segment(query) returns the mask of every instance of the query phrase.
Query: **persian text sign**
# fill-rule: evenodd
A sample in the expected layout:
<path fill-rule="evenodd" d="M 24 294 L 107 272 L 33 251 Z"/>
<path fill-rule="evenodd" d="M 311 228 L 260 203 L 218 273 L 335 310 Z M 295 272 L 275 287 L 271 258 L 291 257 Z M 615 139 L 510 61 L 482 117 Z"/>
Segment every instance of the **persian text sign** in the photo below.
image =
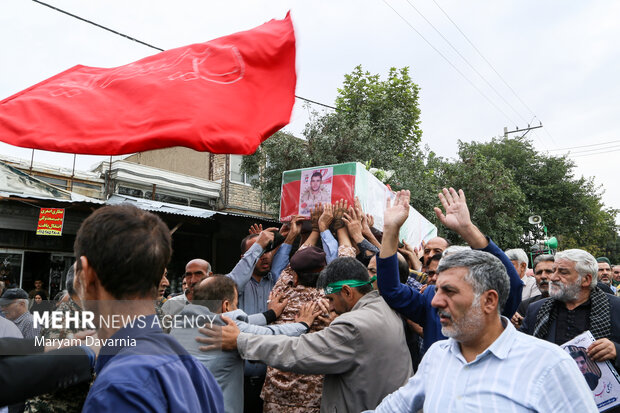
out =
<path fill-rule="evenodd" d="M 62 236 L 62 229 L 64 221 L 65 210 L 61 208 L 41 208 L 36 232 L 36 235 L 45 235 Z"/>

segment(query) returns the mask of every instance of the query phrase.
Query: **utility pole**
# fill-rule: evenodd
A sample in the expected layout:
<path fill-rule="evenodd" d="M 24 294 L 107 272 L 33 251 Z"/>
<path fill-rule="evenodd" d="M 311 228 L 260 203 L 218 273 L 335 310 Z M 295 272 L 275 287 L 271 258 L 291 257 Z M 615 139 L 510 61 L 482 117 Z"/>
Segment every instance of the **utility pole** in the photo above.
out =
<path fill-rule="evenodd" d="M 543 127 L 542 123 L 540 121 L 539 126 L 534 126 L 532 127 L 528 124 L 527 128 L 519 129 L 518 126 L 515 126 L 515 130 L 511 131 L 507 131 L 507 127 L 504 127 L 504 137 L 508 137 L 509 134 L 525 131 L 525 133 L 520 137 L 524 137 L 530 130 L 541 128 Z"/>

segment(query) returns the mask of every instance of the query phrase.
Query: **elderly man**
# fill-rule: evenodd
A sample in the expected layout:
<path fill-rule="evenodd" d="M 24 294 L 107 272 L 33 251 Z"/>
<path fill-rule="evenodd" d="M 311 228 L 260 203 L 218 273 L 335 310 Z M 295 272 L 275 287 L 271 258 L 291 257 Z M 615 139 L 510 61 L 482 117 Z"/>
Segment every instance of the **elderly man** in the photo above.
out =
<path fill-rule="evenodd" d="M 440 237 L 435 237 L 428 241 L 424 246 L 422 259 L 421 262 L 427 265 L 429 259 L 434 256 L 438 254 L 442 254 L 450 245 L 449 241 L 444 238 Z"/>
<path fill-rule="evenodd" d="M 242 333 L 231 320 L 220 331 L 204 330 L 213 338 L 202 338 L 203 342 L 216 346 L 220 339 L 223 350 L 237 348 L 242 357 L 253 360 L 260 360 L 281 370 L 307 374 L 325 374 L 320 412 L 355 412 L 375 408 L 381 400 L 406 382 L 412 372 L 409 352 L 406 346 L 402 320 L 370 286 L 371 282 L 366 268 L 356 259 L 349 257 L 340 257 L 330 263 L 321 273 L 317 284 L 319 288 L 324 288 L 331 309 L 340 315 L 325 329 L 298 337 L 260 336 Z"/>
<path fill-rule="evenodd" d="M 541 293 L 537 287 L 535 278 L 526 274 L 528 267 L 528 257 L 524 250 L 519 248 L 520 249 L 511 249 L 504 251 L 517 271 L 524 285 L 522 293 L 522 300 L 526 300 Z"/>
<path fill-rule="evenodd" d="M 379 258 L 377 259 L 378 273 L 378 285 L 381 295 L 390 306 L 410 320 L 422 326 L 424 330 L 423 345 L 424 352 L 435 342 L 446 338 L 441 331 L 440 319 L 431 304 L 435 291 L 435 286 L 430 285 L 421 293 L 411 287 L 400 283 L 398 278 L 397 257 L 398 235 L 401 227 L 400 218 L 401 213 L 408 213 L 408 209 L 404 206 L 409 204 L 410 195 L 409 191 L 402 191 L 397 194 L 395 202 L 397 206 L 386 209 L 384 219 L 384 231 Z M 452 188 L 448 191 L 445 187 L 439 197 L 445 210 L 445 216 L 439 208 L 435 208 L 435 212 L 444 226 L 457 232 L 472 248 L 479 249 L 497 256 L 504 264 L 509 275 L 510 283 L 510 292 L 502 313 L 508 317 L 512 317 L 520 302 L 523 285 L 515 269 L 506 255 L 472 223 L 464 194 L 461 189 L 458 193 Z"/>
<path fill-rule="evenodd" d="M 95 367 L 96 378 L 85 401 L 83 412 L 170 411 L 190 411 L 213 412 L 223 411 L 222 393 L 212 375 L 171 336 L 164 334 L 155 315 L 154 302 L 159 284 L 172 252 L 169 228 L 157 216 L 129 205 L 101 207 L 85 220 L 78 231 L 75 241 L 76 266 L 74 288 L 84 308 L 94 314 L 98 337 L 103 343 Z"/>
<path fill-rule="evenodd" d="M 510 284 L 505 267 L 500 260 L 486 252 L 472 250 L 457 253 L 442 259 L 432 304 L 437 310 L 441 321 L 442 333 L 450 339 L 434 343 L 424 357 L 415 376 L 403 387 L 389 396 L 377 407 L 376 412 L 416 412 L 422 409 L 426 412 L 440 412 L 444 413 L 474 411 L 499 412 L 598 412 L 593 397 L 584 379 L 572 358 L 560 348 L 516 331 L 507 318 L 499 315 L 508 297 Z"/>
<path fill-rule="evenodd" d="M 192 301 L 192 297 L 194 286 L 204 279 L 212 275 L 211 267 L 210 263 L 203 259 L 197 258 L 188 262 L 185 267 L 184 282 L 187 285 L 187 289 L 184 289 L 183 294 L 175 296 L 165 302 L 161 307 L 164 314 L 173 315 L 177 314 L 182 310 L 184 306 L 188 304 Z M 168 282 L 165 274 L 166 282 Z"/>
<path fill-rule="evenodd" d="M 589 357 L 598 362 L 609 360 L 620 369 L 620 358 L 616 357 L 620 349 L 620 298 L 602 292 L 597 286 L 598 265 L 593 256 L 584 250 L 573 249 L 559 252 L 555 255 L 554 271 L 550 278 L 549 298 L 537 302 L 530 305 L 520 330 L 536 337 L 561 345 L 588 329 L 596 340 L 587 350 Z"/>
<path fill-rule="evenodd" d="M 38 327 L 34 327 L 32 314 L 28 310 L 28 293 L 24 290 L 20 288 L 14 288 L 10 289 L 7 289 L 0 299 L 0 307 L 6 318 L 14 323 L 20 330 L 24 338 L 32 338 L 38 336 L 40 328 Z"/>

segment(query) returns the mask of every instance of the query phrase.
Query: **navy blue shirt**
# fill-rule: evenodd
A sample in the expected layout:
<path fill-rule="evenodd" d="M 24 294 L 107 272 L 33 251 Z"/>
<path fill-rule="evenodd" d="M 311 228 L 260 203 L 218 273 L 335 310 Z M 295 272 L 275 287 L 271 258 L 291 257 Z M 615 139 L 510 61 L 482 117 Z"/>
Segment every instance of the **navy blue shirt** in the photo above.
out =
<path fill-rule="evenodd" d="M 377 270 L 378 274 L 377 283 L 381 295 L 389 306 L 409 319 L 421 325 L 424 329 L 423 348 L 424 353 L 434 342 L 447 339 L 441 332 L 441 325 L 436 309 L 430 305 L 435 293 L 435 285 L 428 286 L 422 294 L 408 285 L 400 283 L 397 258 L 395 254 L 387 258 L 377 258 Z M 510 291 L 508 299 L 501 314 L 509 318 L 513 316 L 521 300 L 523 283 L 511 262 L 504 252 L 489 239 L 489 245 L 481 250 L 490 253 L 500 259 L 507 271 L 510 281 Z"/>
<path fill-rule="evenodd" d="M 96 377 L 83 407 L 83 412 L 175 412 L 179 411 L 224 412 L 222 392 L 211 373 L 193 357 L 172 337 L 163 333 L 154 314 L 139 319 L 133 327 L 125 327 L 116 332 L 110 339 L 123 339 L 114 345 L 106 345 L 102 347 L 95 366 Z"/>

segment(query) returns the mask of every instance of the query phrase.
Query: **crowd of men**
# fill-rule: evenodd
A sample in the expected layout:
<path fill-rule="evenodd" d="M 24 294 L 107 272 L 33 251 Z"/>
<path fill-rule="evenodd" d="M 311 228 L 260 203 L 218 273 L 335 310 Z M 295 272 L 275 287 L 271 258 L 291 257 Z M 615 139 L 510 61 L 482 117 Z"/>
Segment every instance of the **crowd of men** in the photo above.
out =
<path fill-rule="evenodd" d="M 528 273 L 530 259 L 523 249 L 502 249 L 472 223 L 464 192 L 449 188 L 438 194 L 442 207 L 434 210 L 444 229 L 458 233 L 464 245 L 453 245 L 438 236 L 414 248 L 398 237 L 409 212 L 410 192 L 400 190 L 385 208 L 382 231 L 375 230 L 373 216 L 365 214 L 359 202 L 316 203 L 308 220 L 298 215 L 278 229 L 254 225 L 241 241 L 239 262 L 228 274 L 217 274 L 204 256 L 186 263 L 182 293 L 164 297 L 169 282 L 166 270 L 172 252 L 170 231 L 157 216 L 128 205 L 101 207 L 83 222 L 74 245 L 76 260 L 67 277 L 66 294 L 57 310 L 62 321 L 83 320 L 91 313 L 99 320 L 121 316 L 121 325 L 98 323 L 93 332 L 84 326 L 36 329 L 28 307 L 30 296 L 19 288 L 5 290 L 0 301 L 0 389 L 0 411 L 66 411 L 339 412 L 456 412 L 475 411 L 598 412 L 592 389 L 599 383 L 587 365 L 609 361 L 614 368 L 620 368 L 620 287 L 620 267 L 577 248 L 534 257 L 531 277 Z M 559 346 L 586 331 L 590 331 L 595 340 L 586 350 L 571 355 Z M 41 347 L 35 337 L 50 339 Z"/>

